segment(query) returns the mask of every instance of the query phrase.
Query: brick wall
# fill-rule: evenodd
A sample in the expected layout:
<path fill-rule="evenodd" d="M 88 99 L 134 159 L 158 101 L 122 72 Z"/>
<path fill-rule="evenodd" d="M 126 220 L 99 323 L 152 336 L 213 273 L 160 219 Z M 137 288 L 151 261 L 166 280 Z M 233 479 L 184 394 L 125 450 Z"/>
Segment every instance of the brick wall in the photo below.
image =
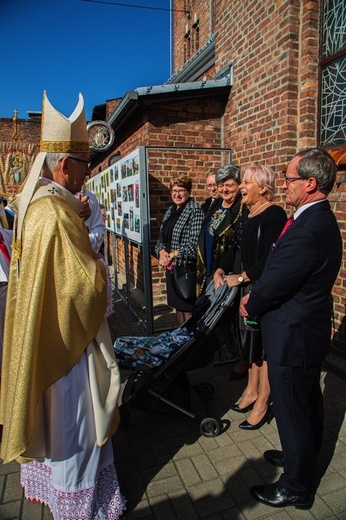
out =
<path fill-rule="evenodd" d="M 40 138 L 41 116 L 28 119 L 17 119 L 17 130 L 21 137 L 20 141 L 26 143 L 35 144 L 39 144 Z M 0 118 L 0 141 L 8 142 L 11 141 L 15 130 L 14 121 L 10 118 Z"/>
<path fill-rule="evenodd" d="M 151 229 L 151 239 L 154 243 L 158 237 L 159 227 L 165 212 L 171 204 L 169 182 L 174 175 L 183 173 L 191 176 L 193 183 L 193 195 L 200 204 L 206 198 L 205 180 L 208 173 L 215 170 L 227 162 L 228 153 L 209 149 L 213 147 L 220 147 L 220 118 L 224 112 L 225 99 L 217 97 L 194 101 L 190 99 L 179 102 L 156 103 L 152 106 L 143 106 L 131 119 L 131 123 L 116 133 L 115 142 L 111 149 L 98 157 L 93 166 L 93 175 L 108 167 L 110 157 L 116 153 L 124 157 L 140 146 L 160 147 L 160 149 L 149 149 L 148 154 L 148 163 Z M 166 302 L 166 291 L 164 271 L 159 268 L 153 245 L 152 250 L 152 273 L 154 306 Z M 142 255 L 135 245 L 129 245 L 130 276 L 130 285 L 144 291 Z M 124 243 L 119 237 L 116 241 L 117 270 L 119 288 L 123 289 L 126 280 Z"/>
<path fill-rule="evenodd" d="M 318 69 L 320 2 L 311 0 L 277 0 L 273 2 L 269 0 L 213 0 L 213 11 L 210 15 L 210 0 L 202 0 L 197 3 L 199 11 L 203 13 L 200 17 L 200 34 L 207 34 L 211 18 L 215 39 L 215 69 L 216 73 L 233 62 L 233 86 L 224 115 L 221 119 L 222 135 L 221 146 L 232 148 L 234 162 L 242 166 L 255 162 L 264 163 L 272 167 L 277 175 L 277 201 L 284 206 L 281 187 L 283 183 L 283 170 L 292 156 L 300 149 L 318 145 Z M 335 305 L 334 344 L 346 351 L 345 289 L 346 259 L 344 252 L 343 264 L 333 291 L 333 297 Z M 330 197 L 341 231 L 346 251 L 345 211 L 346 207 L 345 183 L 345 172 L 339 171 L 338 180 L 344 182 L 336 185 Z M 184 14 L 175 13 L 174 29 L 175 53 L 174 72 L 178 70 L 183 62 Z M 183 9 L 184 0 L 176 0 L 173 5 L 177 9 Z M 213 78 L 212 69 L 201 74 Z M 201 45 L 208 40 L 206 36 L 201 38 Z M 193 10 L 197 2 L 191 2 Z"/>
<path fill-rule="evenodd" d="M 206 41 L 210 38 L 213 24 L 212 13 L 209 8 L 209 1 L 201 0 L 175 0 L 174 7 L 177 11 L 174 17 L 174 32 L 175 36 L 174 45 L 174 58 L 175 70 L 179 69 L 184 63 L 184 59 L 190 56 Z M 182 12 L 185 8 L 190 11 L 190 16 Z M 198 25 L 194 22 L 198 18 Z"/>

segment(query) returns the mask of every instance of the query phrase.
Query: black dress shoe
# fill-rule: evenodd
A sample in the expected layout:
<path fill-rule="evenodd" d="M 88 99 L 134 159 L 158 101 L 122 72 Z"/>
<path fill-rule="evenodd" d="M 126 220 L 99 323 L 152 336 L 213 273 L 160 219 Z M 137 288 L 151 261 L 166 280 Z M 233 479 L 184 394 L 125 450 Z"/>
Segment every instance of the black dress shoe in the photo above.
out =
<path fill-rule="evenodd" d="M 313 498 L 311 494 L 297 495 L 290 493 L 280 486 L 278 482 L 272 484 L 255 486 L 249 489 L 253 498 L 260 502 L 273 507 L 284 507 L 292 505 L 299 509 L 309 509 L 313 503 Z"/>
<path fill-rule="evenodd" d="M 276 450 L 269 450 L 263 453 L 263 455 L 266 461 L 275 466 L 280 467 L 284 467 L 284 456 L 282 451 Z"/>
<path fill-rule="evenodd" d="M 265 423 L 269 424 L 272 420 L 274 417 L 274 412 L 272 406 L 269 406 L 266 413 L 263 417 L 257 424 L 253 425 L 251 424 L 246 420 L 240 424 L 239 423 L 239 428 L 247 430 L 255 430 L 261 428 Z"/>
<path fill-rule="evenodd" d="M 254 402 L 247 406 L 243 408 L 240 408 L 238 404 L 236 404 L 230 405 L 230 409 L 233 411 L 243 413 L 245 413 L 253 409 L 254 405 L 256 401 L 256 399 Z"/>

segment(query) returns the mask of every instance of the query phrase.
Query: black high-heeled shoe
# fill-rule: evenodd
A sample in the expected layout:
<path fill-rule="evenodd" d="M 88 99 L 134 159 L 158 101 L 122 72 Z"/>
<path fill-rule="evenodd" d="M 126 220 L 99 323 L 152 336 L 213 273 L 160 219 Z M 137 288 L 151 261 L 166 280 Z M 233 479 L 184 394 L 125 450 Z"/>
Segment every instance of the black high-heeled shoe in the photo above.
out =
<path fill-rule="evenodd" d="M 246 420 L 240 424 L 239 423 L 239 428 L 247 430 L 255 430 L 261 428 L 265 423 L 269 424 L 272 420 L 274 417 L 274 411 L 272 406 L 270 405 L 267 410 L 267 411 L 263 417 L 257 424 L 253 425 L 252 425 Z"/>
<path fill-rule="evenodd" d="M 238 404 L 236 404 L 230 405 L 230 409 L 233 411 L 241 413 L 245 413 L 253 409 L 254 405 L 256 401 L 256 400 L 249 405 L 243 408 L 240 408 Z"/>

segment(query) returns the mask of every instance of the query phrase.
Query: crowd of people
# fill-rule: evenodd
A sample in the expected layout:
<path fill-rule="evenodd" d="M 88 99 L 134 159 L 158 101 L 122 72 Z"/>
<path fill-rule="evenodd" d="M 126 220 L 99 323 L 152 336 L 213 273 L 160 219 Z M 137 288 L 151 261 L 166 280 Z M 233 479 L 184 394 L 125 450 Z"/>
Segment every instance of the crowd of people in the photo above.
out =
<path fill-rule="evenodd" d="M 207 177 L 207 188 L 211 196 L 201 205 L 205 217 L 200 219 L 200 210 L 191 197 L 191 180 L 172 179 L 171 188 L 173 204 L 166 214 L 162 224 L 156 250 L 159 256 L 159 265 L 166 269 L 167 293 L 171 295 L 181 291 L 174 275 L 174 269 L 183 264 L 187 237 L 190 263 L 194 265 L 196 286 L 195 300 L 202 295 L 210 281 L 214 281 L 214 290 L 225 283 L 231 288 L 239 285 L 239 296 L 227 318 L 234 324 L 236 335 L 229 335 L 229 341 L 236 339 L 239 356 L 238 364 L 230 376 L 231 381 L 248 374 L 247 386 L 238 403 L 229 405 L 231 410 L 241 413 L 252 412 L 238 427 L 247 430 L 259 429 L 275 417 L 283 451 L 269 450 L 263 454 L 268 463 L 284 468 L 279 480 L 273 484 L 251 487 L 251 493 L 255 499 L 269 506 L 280 507 L 291 505 L 304 509 L 310 508 L 313 502 L 313 487 L 316 457 L 322 444 L 323 422 L 323 400 L 320 386 L 321 364 L 328 351 L 331 333 L 330 294 L 341 264 L 342 252 L 341 234 L 327 199 L 336 179 L 336 165 L 331 156 L 322 149 L 312 148 L 298 153 L 289 163 L 283 186 L 287 207 L 294 207 L 294 213 L 288 220 L 283 208 L 274 203 L 275 189 L 275 175 L 269 167 L 256 164 L 243 168 L 242 175 L 235 165 L 225 166 Z M 177 310 L 179 324 L 190 315 L 185 313 L 184 300 L 168 297 L 168 303 Z M 176 199 L 178 193 L 184 205 L 193 204 L 193 213 L 187 219 Z M 175 225 L 165 229 L 165 223 L 173 213 Z M 193 301 L 189 300 L 189 314 L 193 308 Z M 174 232 L 174 249 L 171 239 Z"/>
<path fill-rule="evenodd" d="M 81 192 L 89 166 L 89 144 L 82 96 L 69 120 L 55 110 L 44 93 L 41 148 L 21 193 L 12 206 L 16 216 L 13 231 L 0 230 L 0 359 L 2 363 L 0 409 L 0 422 L 3 426 L 1 456 L 5 463 L 15 460 L 21 461 L 21 481 L 26 498 L 47 504 L 56 520 L 75 518 L 116 520 L 124 514 L 125 502 L 120 490 L 110 441 L 119 424 L 118 402 L 120 378 L 106 318 L 112 313 L 109 269 L 100 252 L 104 236 L 104 216 L 92 192 Z M 192 179 L 186 175 L 176 175 L 170 182 L 172 204 L 163 217 L 156 246 L 160 267 L 165 270 L 168 304 L 176 310 L 178 324 L 182 325 L 189 317 L 197 300 L 212 283 L 215 291 L 222 285 L 239 288 L 238 295 L 226 316 L 235 331 L 231 352 L 237 352 L 236 360 L 247 375 L 247 385 L 238 402 L 229 406 L 234 412 L 251 414 L 238 426 L 245 430 L 259 429 L 275 417 L 283 451 L 268 451 L 263 455 L 269 463 L 283 467 L 283 473 L 275 484 L 253 486 L 250 491 L 256 500 L 274 507 L 294 506 L 308 509 L 312 504 L 316 457 L 322 444 L 323 404 L 320 382 L 321 364 L 328 351 L 331 329 L 330 294 L 341 263 L 342 247 L 340 231 L 327 199 L 335 181 L 336 167 L 330 155 L 321 149 L 313 148 L 298 153 L 289 163 L 283 187 L 287 205 L 294 208 L 294 213 L 287 221 L 286 212 L 275 201 L 275 175 L 268 166 L 255 164 L 241 168 L 230 164 L 208 174 L 205 185 L 210 195 L 201 207 L 192 196 Z"/>

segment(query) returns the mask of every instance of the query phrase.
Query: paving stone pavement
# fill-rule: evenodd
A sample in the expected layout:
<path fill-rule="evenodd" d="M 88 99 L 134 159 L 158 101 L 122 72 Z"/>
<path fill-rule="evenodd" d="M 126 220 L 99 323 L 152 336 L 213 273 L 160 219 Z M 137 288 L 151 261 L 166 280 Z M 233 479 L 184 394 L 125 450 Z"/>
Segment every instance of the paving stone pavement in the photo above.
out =
<path fill-rule="evenodd" d="M 213 367 L 207 367 L 189 372 L 191 387 L 191 410 L 202 417 L 214 417 L 220 419 L 223 425 L 221 433 L 217 437 L 207 438 L 200 434 L 200 422 L 177 411 L 163 414 L 155 414 L 133 409 L 126 427 L 119 429 L 113 440 L 115 462 L 122 491 L 128 502 L 126 518 L 130 520 L 242 520 L 269 519 L 282 520 L 291 519 L 346 520 L 346 437 L 345 433 L 346 375 L 336 375 L 329 366 L 323 371 L 322 382 L 325 404 L 325 434 L 323 447 L 318 459 L 317 483 L 319 483 L 313 507 L 309 511 L 298 510 L 293 507 L 282 509 L 270 508 L 253 500 L 249 492 L 251 485 L 276 481 L 281 471 L 265 462 L 261 454 L 266 450 L 280 448 L 275 419 L 257 431 L 247 431 L 237 428 L 246 416 L 229 410 L 229 404 L 237 401 L 245 387 L 245 381 L 229 382 L 230 364 Z M 42 505 L 25 501 L 19 481 L 19 466 L 15 461 L 5 465 L 0 464 L 0 520 L 51 520 L 52 516 L 48 508 Z M 133 316 L 119 297 L 115 303 L 115 313 L 109 320 L 113 338 L 126 335 L 146 335 L 139 319 Z M 206 408 L 206 403 L 192 388 L 202 382 L 213 384 L 214 392 Z M 122 387 L 131 373 L 122 369 Z"/>

